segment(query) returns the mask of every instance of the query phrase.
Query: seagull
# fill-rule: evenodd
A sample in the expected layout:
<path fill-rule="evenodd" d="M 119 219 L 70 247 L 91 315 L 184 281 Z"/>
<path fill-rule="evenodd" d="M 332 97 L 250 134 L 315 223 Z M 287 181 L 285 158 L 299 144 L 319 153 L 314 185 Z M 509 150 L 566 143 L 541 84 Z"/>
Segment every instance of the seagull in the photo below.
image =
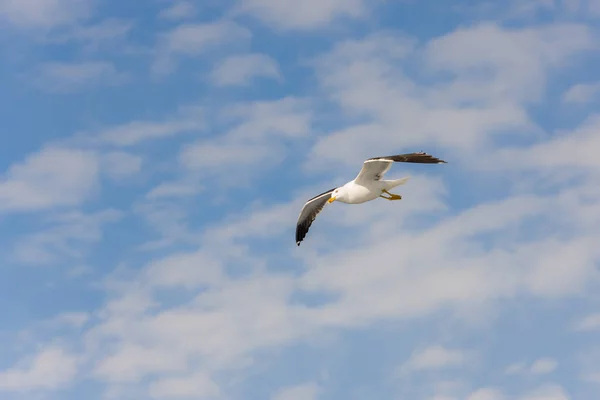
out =
<path fill-rule="evenodd" d="M 321 212 L 325 205 L 337 201 L 348 204 L 360 204 L 381 197 L 390 201 L 403 199 L 400 195 L 391 193 L 388 191 L 407 182 L 408 177 L 392 180 L 382 180 L 383 176 L 391 167 L 394 162 L 402 162 L 436 164 L 446 163 L 447 162 L 423 152 L 416 152 L 404 154 L 371 158 L 364 161 L 362 168 L 356 178 L 342 186 L 331 189 L 312 198 L 305 203 L 298 218 L 296 229 L 296 242 L 299 247 L 317 215 Z"/>

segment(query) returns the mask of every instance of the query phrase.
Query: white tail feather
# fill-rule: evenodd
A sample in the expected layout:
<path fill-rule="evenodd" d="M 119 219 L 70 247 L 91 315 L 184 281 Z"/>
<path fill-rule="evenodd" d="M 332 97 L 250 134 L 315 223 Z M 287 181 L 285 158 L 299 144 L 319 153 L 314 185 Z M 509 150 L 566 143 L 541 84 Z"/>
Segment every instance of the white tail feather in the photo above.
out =
<path fill-rule="evenodd" d="M 399 179 L 393 180 L 388 180 L 384 181 L 387 183 L 387 190 L 390 190 L 398 186 L 405 184 L 409 179 L 409 177 L 404 177 Z"/>

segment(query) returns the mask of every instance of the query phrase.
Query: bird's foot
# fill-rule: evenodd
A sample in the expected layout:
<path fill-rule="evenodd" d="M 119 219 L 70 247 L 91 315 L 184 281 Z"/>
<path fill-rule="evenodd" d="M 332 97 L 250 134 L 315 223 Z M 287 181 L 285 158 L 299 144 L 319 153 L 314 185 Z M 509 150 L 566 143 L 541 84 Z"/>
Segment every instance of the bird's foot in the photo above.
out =
<path fill-rule="evenodd" d="M 402 196 L 401 195 L 393 194 L 387 191 L 388 190 L 383 190 L 383 193 L 385 193 L 389 195 L 391 197 L 386 197 L 382 195 L 379 196 L 390 201 L 397 200 L 401 200 L 402 198 Z"/>
<path fill-rule="evenodd" d="M 383 197 L 391 201 L 396 200 L 400 200 L 402 199 L 402 195 L 390 194 L 391 197 L 387 198 L 389 197 Z"/>

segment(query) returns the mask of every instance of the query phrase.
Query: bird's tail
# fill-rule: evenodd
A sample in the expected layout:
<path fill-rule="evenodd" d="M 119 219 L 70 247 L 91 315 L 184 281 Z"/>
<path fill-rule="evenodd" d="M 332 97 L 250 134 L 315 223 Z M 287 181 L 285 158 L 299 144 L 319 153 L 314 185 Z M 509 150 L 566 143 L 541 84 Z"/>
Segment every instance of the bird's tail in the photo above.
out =
<path fill-rule="evenodd" d="M 404 177 L 399 179 L 393 180 L 388 180 L 386 181 L 387 185 L 387 190 L 390 190 L 398 186 L 405 184 L 409 179 L 409 177 Z"/>

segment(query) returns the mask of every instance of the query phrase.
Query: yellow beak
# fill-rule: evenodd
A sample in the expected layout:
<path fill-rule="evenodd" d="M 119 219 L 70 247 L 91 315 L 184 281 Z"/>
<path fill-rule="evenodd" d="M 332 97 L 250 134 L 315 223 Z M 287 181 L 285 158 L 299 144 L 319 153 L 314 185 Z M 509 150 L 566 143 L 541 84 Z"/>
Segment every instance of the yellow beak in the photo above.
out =
<path fill-rule="evenodd" d="M 331 203 L 335 201 L 336 199 L 336 197 L 331 197 L 328 201 L 328 203 Z"/>

